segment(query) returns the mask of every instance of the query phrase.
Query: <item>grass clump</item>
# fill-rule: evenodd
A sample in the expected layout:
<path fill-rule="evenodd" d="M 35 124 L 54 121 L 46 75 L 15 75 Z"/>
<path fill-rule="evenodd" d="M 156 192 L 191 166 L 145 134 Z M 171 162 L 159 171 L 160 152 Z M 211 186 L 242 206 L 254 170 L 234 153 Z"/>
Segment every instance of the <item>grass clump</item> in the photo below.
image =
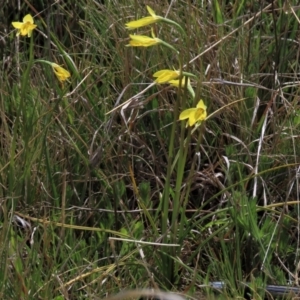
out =
<path fill-rule="evenodd" d="M 171 291 L 196 299 L 208 292 L 207 298 L 212 297 L 211 282 L 223 282 L 222 298 L 242 298 L 250 294 L 254 299 L 273 298 L 266 285 L 298 285 L 299 231 L 298 137 L 299 133 L 298 74 L 298 52 L 297 31 L 299 24 L 299 14 L 295 3 L 261 1 L 257 3 L 240 2 L 233 4 L 223 1 L 151 1 L 146 5 L 138 1 L 80 1 L 75 6 L 68 0 L 47 5 L 42 1 L 25 2 L 20 9 L 13 3 L 4 3 L 7 21 L 0 24 L 1 61 L 0 92 L 1 116 L 0 179 L 1 211 L 0 253 L 1 257 L 0 299 L 102 299 L 127 289 L 137 289 L 131 297 L 155 295 L 148 289 Z M 19 22 L 30 13 L 37 28 L 18 24 L 21 35 L 17 37 L 10 22 Z"/>

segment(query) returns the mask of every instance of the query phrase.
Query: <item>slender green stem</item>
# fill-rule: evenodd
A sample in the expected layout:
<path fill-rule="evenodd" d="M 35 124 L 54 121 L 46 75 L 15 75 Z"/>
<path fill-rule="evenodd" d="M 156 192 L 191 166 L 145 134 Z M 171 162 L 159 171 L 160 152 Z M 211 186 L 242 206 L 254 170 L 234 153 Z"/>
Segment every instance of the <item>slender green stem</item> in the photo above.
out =
<path fill-rule="evenodd" d="M 169 150 L 168 165 L 167 174 L 164 191 L 163 205 L 162 226 L 162 231 L 164 235 L 167 231 L 168 213 L 169 204 L 170 188 L 170 183 L 171 175 L 174 169 L 174 153 L 175 135 L 177 126 L 177 122 L 179 115 L 179 105 L 181 101 L 182 106 L 185 107 L 186 95 L 182 93 L 182 89 L 181 88 L 182 84 L 181 82 L 183 78 L 182 75 L 183 71 L 182 70 L 183 63 L 182 62 L 182 57 L 183 56 L 179 55 L 179 63 L 180 79 L 178 93 L 178 99 L 175 104 L 174 111 L 174 122 L 173 120 L 171 135 L 169 143 Z M 178 219 L 180 203 L 182 181 L 183 177 L 187 153 L 184 149 L 185 149 L 185 140 L 184 136 L 185 132 L 185 128 L 184 123 L 181 123 L 180 146 L 178 155 L 176 155 L 175 160 L 176 160 L 178 156 L 177 171 L 177 176 L 176 180 L 175 191 L 172 198 L 173 202 L 173 206 L 171 222 L 171 243 L 177 243 L 177 235 Z M 170 258 L 167 265 L 168 267 L 168 272 L 167 276 L 171 279 L 177 273 L 174 270 L 174 262 Z M 170 251 L 171 256 L 175 257 L 177 253 L 178 249 L 172 248 L 171 253 Z M 185 92 L 188 87 L 187 80 L 185 85 Z M 168 242 L 169 238 L 165 235 L 165 242 Z"/>
<path fill-rule="evenodd" d="M 159 43 L 170 49 L 174 51 L 178 54 L 179 54 L 179 51 L 171 45 L 168 43 L 162 40 L 161 39 Z"/>
<path fill-rule="evenodd" d="M 180 213 L 181 215 L 181 220 L 184 220 L 185 214 L 185 209 L 188 203 L 189 199 L 189 197 L 192 181 L 193 176 L 196 165 L 198 161 L 196 155 L 194 158 L 190 169 L 188 178 L 185 190 L 184 200 L 182 204 L 182 209 Z M 205 123 L 204 121 L 201 125 L 199 132 L 195 149 L 195 153 L 198 153 L 202 140 L 203 135 L 205 128 Z M 183 232 L 185 227 L 185 226 L 184 222 L 180 222 L 179 233 L 179 237 L 183 238 L 185 236 Z M 191 129 L 189 129 L 188 134 L 188 135 L 185 141 L 185 145 L 189 145 L 191 137 Z M 187 157 L 188 147 L 186 146 L 184 150 L 184 152 L 183 157 L 186 158 Z M 179 244 L 183 241 L 179 240 Z"/>
<path fill-rule="evenodd" d="M 24 160 L 25 164 L 24 169 L 24 185 L 25 183 L 24 192 L 24 198 L 29 198 L 26 196 L 30 195 L 30 185 L 29 181 L 31 161 L 30 156 L 31 152 L 29 143 L 32 130 L 32 123 L 30 119 L 28 105 L 29 105 L 28 101 L 26 97 L 26 92 L 30 85 L 30 72 L 33 65 L 34 57 L 33 47 L 34 47 L 33 35 L 32 33 L 30 40 L 29 57 L 29 61 L 23 78 L 20 103 L 21 105 L 21 111 L 23 119 L 23 129 L 24 149 L 24 153 L 25 157 Z"/>
<path fill-rule="evenodd" d="M 172 165 L 174 154 L 174 144 L 176 127 L 176 123 L 177 119 L 175 117 L 172 126 L 170 138 L 169 142 L 168 157 L 168 165 L 167 170 L 166 181 L 164 186 L 163 199 L 162 221 L 162 233 L 164 236 L 164 243 L 168 242 L 167 232 L 168 216 L 169 203 L 170 189 L 170 181 L 172 169 Z M 178 115 L 178 106 L 176 103 L 174 110 L 174 114 L 175 116 L 176 110 Z"/>
<path fill-rule="evenodd" d="M 25 162 L 23 179 L 26 181 L 27 175 L 27 171 L 28 169 L 26 164 L 28 163 L 28 147 L 29 135 L 27 125 L 26 97 L 26 93 L 29 86 L 30 71 L 32 67 L 33 61 L 33 45 L 34 47 L 33 38 L 33 33 L 30 38 L 29 59 L 28 64 L 23 76 L 22 75 L 21 89 L 20 93 L 16 96 L 18 97 L 18 102 L 19 106 L 17 110 L 17 115 L 13 129 L 13 137 L 11 145 L 10 154 L 9 182 L 9 186 L 11 197 L 13 198 L 15 188 L 14 184 L 15 180 L 15 164 L 16 142 L 18 138 L 20 129 L 22 130 L 22 134 L 24 141 L 25 154 L 24 162 Z M 26 195 L 23 196 L 26 198 Z"/>
<path fill-rule="evenodd" d="M 180 192 L 182 179 L 184 170 L 185 160 L 183 156 L 184 142 L 184 125 L 181 121 L 180 145 L 177 168 L 177 175 L 175 189 L 175 193 L 173 201 L 172 221 L 171 223 L 172 241 L 170 242 L 174 243 L 176 241 L 177 231 L 178 212 L 179 208 L 180 198 Z M 183 108 L 185 105 L 185 97 L 182 97 L 181 82 L 179 84 L 179 88 L 178 93 L 180 98 L 181 96 L 183 104 L 182 102 Z M 182 74 L 182 59 L 183 58 L 179 57 L 180 69 L 180 74 Z M 176 120 L 177 121 L 179 113 L 177 110 L 175 115 L 175 113 L 174 113 Z M 178 103 L 181 101 L 177 101 L 176 104 L 177 109 L 178 107 Z M 181 77 L 180 81 L 181 79 L 182 81 L 182 75 Z M 186 84 L 187 86 L 187 81 Z"/>
<path fill-rule="evenodd" d="M 29 60 L 27 66 L 27 67 L 24 74 L 22 78 L 21 93 L 21 101 L 23 101 L 25 94 L 26 91 L 28 87 L 28 84 L 30 72 L 33 62 L 33 48 L 34 44 L 33 39 L 33 35 L 32 33 L 30 40 L 29 56 Z"/>
<path fill-rule="evenodd" d="M 173 25 L 177 28 L 179 29 L 180 33 L 182 33 L 185 37 L 186 35 L 186 33 L 182 27 L 176 22 L 172 20 L 166 18 L 162 18 L 161 20 L 166 23 L 172 25 Z"/>
<path fill-rule="evenodd" d="M 167 243 L 169 242 L 168 231 L 167 224 L 168 226 L 168 218 L 169 200 L 171 190 L 170 185 L 171 176 L 173 169 L 174 153 L 175 135 L 177 126 L 177 122 L 179 114 L 179 101 L 176 101 L 174 108 L 173 117 L 174 115 L 174 120 L 172 125 L 171 134 L 169 142 L 168 159 L 168 163 L 166 180 L 164 188 L 163 197 L 162 223 L 162 233 L 164 236 L 164 242 Z M 174 273 L 174 263 L 170 256 L 170 252 L 168 252 L 164 259 L 164 264 L 166 267 L 165 277 L 172 281 Z M 180 80 L 182 80 L 182 65 L 180 56 L 179 55 L 180 73 Z M 174 225 L 172 221 L 171 230 L 173 236 L 174 234 L 174 230 L 176 231 L 176 228 L 174 229 Z M 173 209 L 176 210 L 178 205 L 175 202 Z M 179 95 L 180 91 L 181 81 L 179 85 Z M 176 239 L 171 237 L 172 241 Z"/>

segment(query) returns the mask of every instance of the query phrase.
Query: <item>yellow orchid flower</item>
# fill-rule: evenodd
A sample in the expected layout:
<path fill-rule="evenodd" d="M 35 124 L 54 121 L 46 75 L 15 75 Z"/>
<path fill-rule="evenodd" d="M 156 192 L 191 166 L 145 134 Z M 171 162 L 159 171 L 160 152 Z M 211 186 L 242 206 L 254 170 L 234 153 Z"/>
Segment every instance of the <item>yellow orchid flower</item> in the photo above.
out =
<path fill-rule="evenodd" d="M 17 29 L 18 29 L 17 36 L 21 35 L 22 36 L 26 36 L 30 37 L 32 33 L 32 31 L 38 26 L 34 24 L 34 21 L 31 15 L 29 14 L 28 14 L 23 18 L 23 22 L 12 22 L 13 27 Z"/>
<path fill-rule="evenodd" d="M 129 35 L 131 39 L 129 42 L 130 43 L 126 46 L 141 47 L 149 47 L 154 45 L 161 44 L 176 52 L 177 53 L 179 53 L 173 46 L 156 37 L 154 31 L 152 27 L 151 32 L 151 37 L 143 35 Z"/>
<path fill-rule="evenodd" d="M 51 65 L 55 74 L 57 77 L 59 81 L 63 83 L 65 81 L 71 76 L 69 72 L 67 70 L 55 63 L 51 63 Z"/>
<path fill-rule="evenodd" d="M 142 27 L 156 23 L 161 21 L 171 25 L 176 26 L 184 35 L 185 33 L 185 32 L 181 26 L 177 23 L 167 18 L 166 18 L 156 15 L 154 11 L 148 6 L 147 5 L 147 9 L 150 15 L 151 16 L 146 17 L 133 21 L 129 22 L 125 24 L 126 28 L 130 30 L 132 29 L 136 29 Z"/>
<path fill-rule="evenodd" d="M 161 83 L 166 83 L 170 81 L 178 78 L 180 74 L 180 72 L 175 70 L 164 69 L 164 70 L 157 71 L 157 72 L 153 74 L 153 77 L 156 77 L 155 82 L 160 84 Z"/>
<path fill-rule="evenodd" d="M 135 29 L 149 25 L 153 24 L 159 21 L 164 19 L 163 17 L 157 16 L 153 10 L 148 6 L 147 5 L 147 9 L 150 15 L 151 16 L 146 17 L 133 21 L 126 23 L 125 25 L 127 29 Z"/>
<path fill-rule="evenodd" d="M 196 108 L 193 108 L 187 109 L 180 113 L 179 120 L 183 120 L 188 119 L 187 126 L 192 126 L 197 123 L 199 123 L 199 124 L 206 119 L 207 115 L 207 111 L 206 110 L 207 108 L 203 101 L 204 100 L 200 100 L 197 105 Z"/>
<path fill-rule="evenodd" d="M 130 35 L 131 40 L 129 41 L 129 45 L 126 46 L 141 47 L 149 47 L 158 44 L 162 42 L 159 38 L 153 37 L 152 38 L 148 36 L 140 35 Z"/>

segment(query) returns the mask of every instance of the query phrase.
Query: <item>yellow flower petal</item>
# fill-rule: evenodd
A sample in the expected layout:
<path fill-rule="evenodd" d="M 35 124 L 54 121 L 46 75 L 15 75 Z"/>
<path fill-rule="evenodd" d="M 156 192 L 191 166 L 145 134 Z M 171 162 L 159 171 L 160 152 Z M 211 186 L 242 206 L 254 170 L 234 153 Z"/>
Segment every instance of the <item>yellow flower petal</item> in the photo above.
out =
<path fill-rule="evenodd" d="M 203 101 L 204 100 L 200 100 L 197 105 L 196 108 L 193 108 L 187 109 L 180 113 L 179 120 L 183 120 L 188 119 L 187 125 L 192 126 L 196 124 L 197 123 L 198 124 L 205 120 L 207 116 L 207 112 L 206 110 L 207 108 Z"/>
<path fill-rule="evenodd" d="M 23 23 L 21 22 L 12 22 L 13 27 L 17 29 L 20 29 L 23 25 Z"/>
<path fill-rule="evenodd" d="M 17 34 L 17 36 L 21 35 L 23 36 L 28 35 L 26 36 L 30 37 L 32 33 L 32 31 L 38 26 L 34 24 L 34 21 L 31 15 L 29 14 L 28 14 L 23 18 L 23 22 L 12 22 L 13 27 L 17 29 L 18 29 Z"/>
<path fill-rule="evenodd" d="M 59 81 L 62 82 L 66 81 L 71 75 L 70 74 L 67 70 L 55 63 L 51 63 L 53 70 Z"/>
<path fill-rule="evenodd" d="M 193 117 L 195 118 L 195 122 L 202 121 L 206 119 L 207 113 L 206 111 L 200 108 L 201 109 L 197 109 L 195 112 Z"/>
<path fill-rule="evenodd" d="M 37 25 L 31 24 L 26 23 L 26 25 L 20 29 L 20 34 L 23 36 L 27 35 L 29 37 L 31 36 L 33 29 L 34 29 L 38 26 Z"/>
<path fill-rule="evenodd" d="M 23 23 L 27 23 L 34 24 L 34 22 L 33 17 L 29 14 L 27 14 L 23 19 Z"/>
<path fill-rule="evenodd" d="M 179 117 L 179 120 L 184 120 L 190 118 L 191 114 L 193 114 L 195 112 L 195 108 L 189 108 L 191 109 L 187 109 L 183 111 L 182 111 Z"/>
<path fill-rule="evenodd" d="M 150 25 L 157 22 L 162 19 L 164 19 L 161 17 L 156 15 L 154 11 L 148 6 L 147 5 L 147 9 L 150 15 L 151 16 L 146 17 L 133 21 L 126 23 L 125 25 L 127 29 L 135 29 L 149 25 Z"/>
<path fill-rule="evenodd" d="M 134 21 L 129 22 L 125 24 L 126 28 L 129 29 L 135 29 L 149 25 L 150 25 L 158 21 L 151 16 L 149 17 L 145 17 L 141 19 Z"/>
<path fill-rule="evenodd" d="M 146 5 L 147 10 L 152 17 L 157 17 L 155 13 L 152 8 L 147 5 L 147 7 Z"/>
<path fill-rule="evenodd" d="M 164 70 L 160 70 L 154 73 L 153 76 L 154 77 L 159 77 L 167 71 L 169 70 L 162 69 Z"/>
<path fill-rule="evenodd" d="M 156 38 L 152 38 L 147 36 L 139 35 L 130 35 L 131 40 L 129 42 L 129 46 L 142 47 L 147 47 L 155 45 L 161 42 L 160 39 Z"/>
<path fill-rule="evenodd" d="M 175 79 L 179 77 L 180 72 L 175 70 L 172 70 L 167 69 L 163 70 L 160 70 L 153 74 L 153 77 L 157 77 L 155 81 L 155 82 L 160 83 L 165 83 Z"/>
<path fill-rule="evenodd" d="M 193 126 L 196 122 L 196 115 L 195 117 L 196 111 L 194 111 L 190 116 L 188 122 L 189 126 Z"/>
<path fill-rule="evenodd" d="M 198 102 L 198 103 L 196 107 L 198 108 L 202 108 L 202 109 L 206 110 L 206 108 L 207 108 L 202 99 Z"/>

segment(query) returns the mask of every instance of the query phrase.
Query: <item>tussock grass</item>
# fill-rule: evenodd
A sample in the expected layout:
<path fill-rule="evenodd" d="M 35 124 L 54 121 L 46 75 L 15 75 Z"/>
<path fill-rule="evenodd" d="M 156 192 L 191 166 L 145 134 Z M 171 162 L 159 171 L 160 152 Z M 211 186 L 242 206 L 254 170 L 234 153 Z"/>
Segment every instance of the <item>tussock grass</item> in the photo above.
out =
<path fill-rule="evenodd" d="M 208 282 L 223 281 L 227 284 L 221 296 L 227 299 L 243 298 L 249 289 L 256 300 L 271 297 L 264 290 L 265 284 L 298 285 L 299 239 L 299 134 L 298 41 L 299 12 L 295 2 L 241 1 L 232 4 L 226 1 L 78 1 L 75 5 L 69 1 L 61 1 L 51 4 L 41 1 L 24 2 L 19 12 L 17 1 L 5 2 L 0 20 L 0 119 L 0 197 L 1 201 L 0 262 L 0 299 L 101 299 L 127 289 L 161 289 L 176 292 L 197 300 L 204 292 L 213 293 Z M 194 73 L 199 80 L 192 80 L 197 99 L 205 100 L 209 113 L 218 112 L 193 133 L 178 122 L 173 123 L 177 105 L 180 111 L 195 104 L 185 91 L 179 92 L 167 85 L 153 85 L 152 74 L 161 69 L 177 67 L 177 56 L 164 47 L 134 48 L 125 47 L 129 40 L 124 23 L 147 15 L 145 4 L 150 5 L 156 13 L 178 22 L 188 33 L 182 39 L 176 29 L 168 25 L 154 24 L 154 31 L 158 36 L 178 49 L 185 71 Z M 30 38 L 16 38 L 10 22 L 22 19 L 26 13 L 34 14 L 38 28 L 33 35 L 33 61 L 44 59 L 62 65 L 73 74 L 69 83 L 59 84 L 49 65 L 30 62 Z M 173 128 L 176 134 L 172 147 L 173 154 L 170 172 L 170 140 Z M 185 163 L 177 163 L 175 155 L 185 154 Z M 150 34 L 150 27 L 132 31 L 141 34 Z"/>

